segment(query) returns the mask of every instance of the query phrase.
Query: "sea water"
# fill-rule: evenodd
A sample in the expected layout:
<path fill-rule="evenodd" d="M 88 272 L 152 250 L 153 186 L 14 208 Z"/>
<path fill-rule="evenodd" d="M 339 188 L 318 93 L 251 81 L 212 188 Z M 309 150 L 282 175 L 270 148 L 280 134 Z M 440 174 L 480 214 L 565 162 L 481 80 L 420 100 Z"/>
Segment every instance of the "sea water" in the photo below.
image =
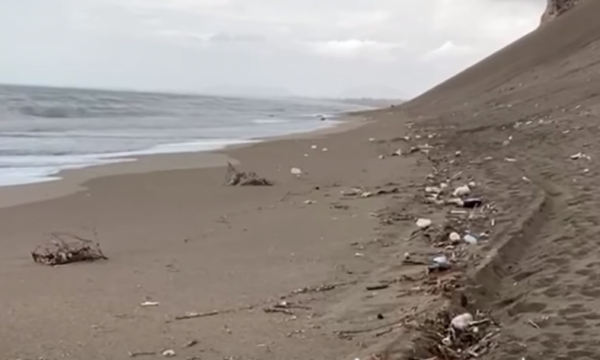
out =
<path fill-rule="evenodd" d="M 340 101 L 307 99 L 260 99 L 191 95 L 10 86 L 0 86 L 0 186 L 23 184 L 55 180 L 59 171 L 132 160 L 135 156 L 144 155 L 218 150 L 230 145 L 249 143 L 265 138 L 315 130 L 336 124 L 335 116 L 343 112 L 365 110 L 364 106 Z M 322 116 L 328 117 L 328 121 L 321 121 Z"/>

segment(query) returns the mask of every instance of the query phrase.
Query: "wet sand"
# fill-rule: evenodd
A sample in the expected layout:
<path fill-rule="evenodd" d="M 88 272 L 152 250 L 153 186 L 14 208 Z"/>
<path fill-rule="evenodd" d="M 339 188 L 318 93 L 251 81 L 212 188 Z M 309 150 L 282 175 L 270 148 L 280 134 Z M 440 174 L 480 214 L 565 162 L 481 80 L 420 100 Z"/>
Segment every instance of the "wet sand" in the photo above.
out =
<path fill-rule="evenodd" d="M 0 209 L 0 236 L 3 240 L 0 267 L 2 294 L 0 349 L 10 359 L 64 358 L 107 359 L 127 358 L 129 353 L 160 352 L 173 348 L 179 357 L 211 359 L 236 358 L 286 359 L 326 359 L 343 357 L 354 351 L 357 343 L 339 337 L 336 332 L 372 322 L 380 323 L 374 310 L 355 305 L 365 301 L 364 283 L 394 255 L 381 251 L 406 229 L 393 229 L 389 235 L 377 230 L 380 221 L 373 213 L 385 207 L 392 196 L 404 198 L 416 159 L 396 157 L 384 162 L 378 158 L 383 149 L 377 139 L 404 129 L 393 119 L 380 114 L 377 122 L 368 122 L 360 128 L 353 126 L 307 136 L 288 138 L 213 154 L 188 154 L 144 157 L 141 161 L 70 172 L 63 181 L 3 189 L 0 193 L 4 203 L 22 203 Z M 98 242 L 110 260 L 50 267 L 33 263 L 28 252 L 46 241 L 52 231 L 68 232 L 91 238 L 96 231 Z M 240 170 L 252 170 L 276 183 L 271 187 L 224 187 L 225 167 L 208 167 L 234 159 Z M 358 187 L 371 190 L 380 187 L 398 190 L 398 194 L 367 198 L 343 197 L 340 191 Z M 263 310 L 281 302 L 283 297 L 300 306 L 281 313 L 268 313 Z M 187 313 L 219 311 L 218 315 L 198 319 L 172 320 Z M 148 300 L 160 302 L 158 307 L 143 307 L 139 304 Z M 300 178 L 289 173 L 293 166 L 306 172 Z M 193 339 L 200 343 L 187 349 L 182 346 Z M 293 292 L 301 288 L 314 289 L 297 294 Z M 388 311 L 394 311 L 390 301 Z"/>

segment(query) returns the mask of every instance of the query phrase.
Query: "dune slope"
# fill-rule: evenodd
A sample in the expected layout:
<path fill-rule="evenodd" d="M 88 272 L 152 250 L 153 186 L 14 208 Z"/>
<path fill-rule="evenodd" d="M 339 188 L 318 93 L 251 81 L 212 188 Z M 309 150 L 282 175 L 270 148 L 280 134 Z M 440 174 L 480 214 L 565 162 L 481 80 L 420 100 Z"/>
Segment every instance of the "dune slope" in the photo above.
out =
<path fill-rule="evenodd" d="M 596 330 L 600 325 L 600 304 L 596 301 L 600 293 L 600 243 L 597 238 L 600 231 L 600 195 L 597 190 L 600 171 L 594 160 L 600 157 L 600 125 L 600 40 L 600 1 L 586 1 L 559 18 L 404 105 L 397 110 L 417 121 L 414 132 L 439 135 L 429 158 L 439 168 L 447 168 L 449 174 L 458 173 L 483 185 L 486 198 L 497 210 L 496 228 L 489 226 L 491 235 L 478 256 L 472 258 L 469 285 L 462 290 L 468 299 L 466 308 L 456 305 L 462 311 L 490 310 L 502 327 L 497 347 L 485 356 L 490 359 L 600 359 Z M 461 158 L 452 157 L 459 150 Z"/>

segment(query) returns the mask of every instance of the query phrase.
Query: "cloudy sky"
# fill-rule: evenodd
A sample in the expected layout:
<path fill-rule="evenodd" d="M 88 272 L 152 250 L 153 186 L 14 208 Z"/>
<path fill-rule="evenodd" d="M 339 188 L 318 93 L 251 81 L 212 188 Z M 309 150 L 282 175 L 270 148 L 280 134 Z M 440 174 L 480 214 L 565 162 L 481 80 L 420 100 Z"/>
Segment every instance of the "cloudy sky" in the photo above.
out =
<path fill-rule="evenodd" d="M 8 83 L 171 91 L 283 93 L 314 96 L 374 96 L 407 97 L 414 96 L 518 38 L 536 27 L 546 2 L 542 0 L 128 0 L 0 0 L 0 83 Z"/>

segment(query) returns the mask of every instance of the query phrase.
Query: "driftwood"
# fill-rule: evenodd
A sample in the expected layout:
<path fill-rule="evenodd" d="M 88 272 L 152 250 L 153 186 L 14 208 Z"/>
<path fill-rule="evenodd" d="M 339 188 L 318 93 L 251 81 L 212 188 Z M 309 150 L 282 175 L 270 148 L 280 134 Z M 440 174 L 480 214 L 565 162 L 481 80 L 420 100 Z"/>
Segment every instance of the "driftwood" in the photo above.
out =
<path fill-rule="evenodd" d="M 226 176 L 226 185 L 231 186 L 271 186 L 274 184 L 270 180 L 260 177 L 256 173 L 252 172 L 241 172 L 236 169 L 231 163 L 228 163 L 228 168 Z"/>
<path fill-rule="evenodd" d="M 87 262 L 99 260 L 108 258 L 103 253 L 98 243 L 94 241 L 80 237 L 76 235 L 68 233 L 50 233 L 51 239 L 50 244 L 43 246 L 39 246 L 31 253 L 32 257 L 35 262 L 51 266 L 67 264 L 77 262 Z"/>

